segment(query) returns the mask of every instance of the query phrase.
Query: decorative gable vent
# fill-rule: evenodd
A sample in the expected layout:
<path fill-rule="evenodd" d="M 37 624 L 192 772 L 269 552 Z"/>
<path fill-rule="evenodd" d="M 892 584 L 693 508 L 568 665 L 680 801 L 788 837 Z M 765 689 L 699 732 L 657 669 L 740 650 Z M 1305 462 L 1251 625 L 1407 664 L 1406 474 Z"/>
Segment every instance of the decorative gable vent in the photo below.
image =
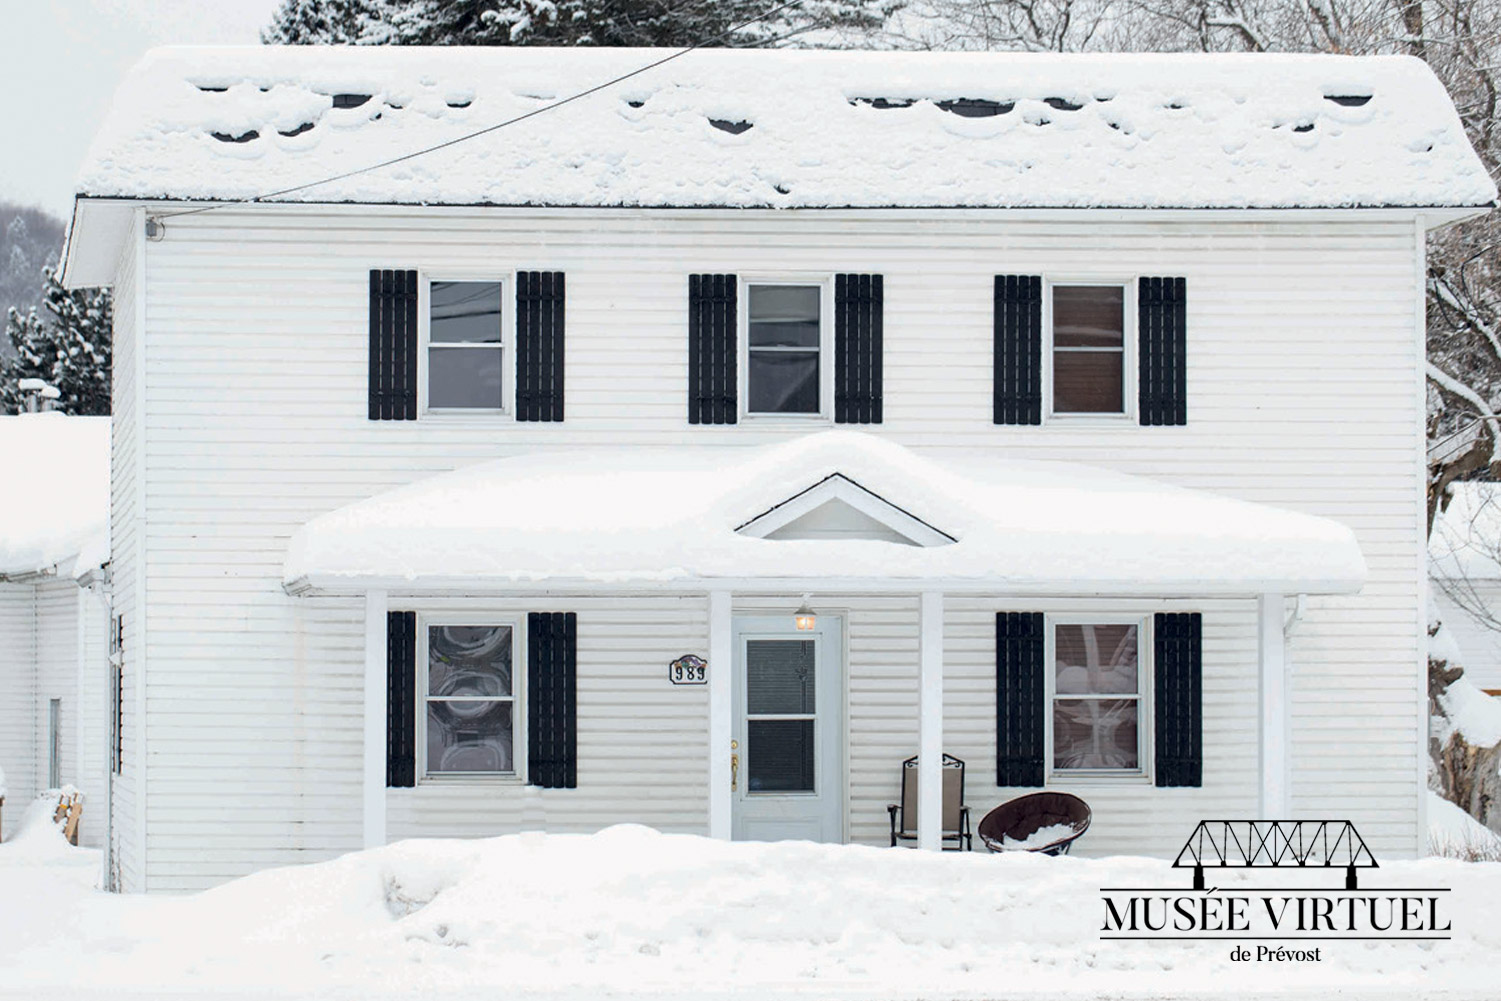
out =
<path fill-rule="evenodd" d="M 777 541 L 806 540 L 857 540 L 882 541 L 918 547 L 931 547 L 953 544 L 957 539 L 911 514 L 841 474 L 835 473 L 736 528 L 741 535 Z"/>

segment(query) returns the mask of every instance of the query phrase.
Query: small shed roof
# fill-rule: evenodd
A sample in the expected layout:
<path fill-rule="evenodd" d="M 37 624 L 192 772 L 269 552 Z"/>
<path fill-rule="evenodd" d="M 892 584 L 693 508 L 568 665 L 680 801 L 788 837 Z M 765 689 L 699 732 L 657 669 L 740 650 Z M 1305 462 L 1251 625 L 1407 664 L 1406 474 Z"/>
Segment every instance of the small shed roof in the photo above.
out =
<path fill-rule="evenodd" d="M 0 461 L 5 473 L 0 479 L 0 578 L 43 572 L 70 561 L 78 572 L 98 567 L 109 559 L 110 461 L 110 419 L 106 417 L 79 417 L 53 413 L 0 416 Z"/>
<path fill-rule="evenodd" d="M 701 50 L 560 108 L 426 156 L 277 197 L 287 201 L 526 206 L 1325 208 L 1366 206 L 1467 207 L 1493 203 L 1496 189 L 1471 147 L 1445 91 L 1424 63 L 1412 58 L 1285 55 L 1099 54 Z M 179 199 L 243 199 L 319 180 L 459 138 L 662 59 L 668 50 L 257 46 L 156 49 L 124 81 L 82 170 L 77 189 L 84 196 Z"/>
<path fill-rule="evenodd" d="M 1351 530 L 1330 520 L 1072 464 L 1010 461 L 956 451 L 936 459 L 867 433 L 828 431 L 773 445 L 582 450 L 515 456 L 442 474 L 317 517 L 298 530 L 290 544 L 283 575 L 290 591 L 427 590 L 524 590 L 540 586 L 690 588 L 718 581 L 778 586 L 788 581 L 819 581 L 878 591 L 924 587 L 1008 593 L 1193 595 L 1356 592 L 1364 581 L 1366 566 Z M 760 538 L 742 528 L 835 476 L 876 499 L 866 509 L 877 518 L 894 509 L 934 530 L 916 545 L 870 538 Z"/>

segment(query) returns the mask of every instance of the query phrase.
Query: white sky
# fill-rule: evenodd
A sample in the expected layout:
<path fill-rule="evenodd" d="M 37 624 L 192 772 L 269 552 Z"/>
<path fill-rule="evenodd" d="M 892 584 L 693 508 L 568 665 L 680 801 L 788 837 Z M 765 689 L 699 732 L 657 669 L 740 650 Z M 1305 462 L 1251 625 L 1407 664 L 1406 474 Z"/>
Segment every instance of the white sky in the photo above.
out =
<path fill-rule="evenodd" d="M 89 144 L 124 73 L 150 46 L 179 43 L 212 44 L 256 43 L 259 29 L 268 21 L 279 0 L 0 0 L 0 149 L 0 200 L 37 205 L 65 219 L 71 214 L 72 184 Z"/>

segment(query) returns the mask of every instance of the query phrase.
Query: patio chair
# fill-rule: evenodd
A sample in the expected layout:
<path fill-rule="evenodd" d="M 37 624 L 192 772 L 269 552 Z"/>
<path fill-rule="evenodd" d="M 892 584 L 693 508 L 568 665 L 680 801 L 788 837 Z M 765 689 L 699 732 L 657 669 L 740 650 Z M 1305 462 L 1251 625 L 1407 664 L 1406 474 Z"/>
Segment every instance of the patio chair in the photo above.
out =
<path fill-rule="evenodd" d="M 964 801 L 964 761 L 945 753 L 941 763 L 942 785 L 942 816 L 941 833 L 942 845 L 945 850 L 972 850 L 972 838 L 968 808 Z M 918 757 L 913 755 L 902 763 L 900 802 L 888 805 L 892 848 L 900 842 L 916 842 L 918 837 Z"/>
<path fill-rule="evenodd" d="M 1056 856 L 1068 853 L 1072 845 L 1090 826 L 1093 812 L 1085 801 L 1069 793 L 1045 791 L 1030 794 L 1011 800 L 990 811 L 979 823 L 979 834 L 982 841 L 991 852 L 1024 850 Z M 1027 843 L 1039 830 L 1061 826 L 1068 829 L 1035 844 Z"/>

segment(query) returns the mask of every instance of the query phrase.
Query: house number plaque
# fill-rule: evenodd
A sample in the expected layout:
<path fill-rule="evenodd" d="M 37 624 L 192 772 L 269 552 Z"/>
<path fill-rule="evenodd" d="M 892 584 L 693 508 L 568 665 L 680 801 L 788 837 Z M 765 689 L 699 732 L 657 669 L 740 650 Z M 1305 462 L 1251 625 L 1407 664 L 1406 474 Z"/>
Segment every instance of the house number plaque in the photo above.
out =
<path fill-rule="evenodd" d="M 702 685 L 707 683 L 707 662 L 702 658 L 693 654 L 686 654 L 669 663 L 669 679 L 673 685 Z"/>

